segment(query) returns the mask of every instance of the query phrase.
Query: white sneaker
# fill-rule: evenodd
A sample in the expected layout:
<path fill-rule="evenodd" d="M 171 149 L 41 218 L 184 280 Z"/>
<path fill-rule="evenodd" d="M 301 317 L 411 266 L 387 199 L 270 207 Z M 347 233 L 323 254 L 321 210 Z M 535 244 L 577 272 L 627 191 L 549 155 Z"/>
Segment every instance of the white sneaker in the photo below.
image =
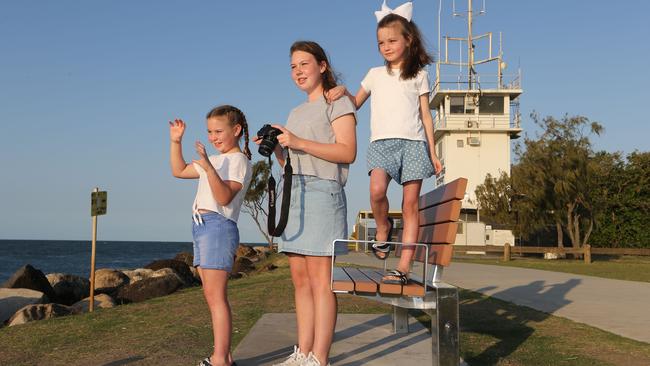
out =
<path fill-rule="evenodd" d="M 294 345 L 294 352 L 284 361 L 280 363 L 275 364 L 272 366 L 299 366 L 303 364 L 303 363 L 307 358 L 307 356 L 303 353 L 302 353 L 297 345 Z"/>
<path fill-rule="evenodd" d="M 321 366 L 321 364 L 312 352 L 310 352 L 306 359 L 299 365 L 302 366 Z M 329 364 L 328 362 L 327 366 L 331 366 L 330 362 Z"/>

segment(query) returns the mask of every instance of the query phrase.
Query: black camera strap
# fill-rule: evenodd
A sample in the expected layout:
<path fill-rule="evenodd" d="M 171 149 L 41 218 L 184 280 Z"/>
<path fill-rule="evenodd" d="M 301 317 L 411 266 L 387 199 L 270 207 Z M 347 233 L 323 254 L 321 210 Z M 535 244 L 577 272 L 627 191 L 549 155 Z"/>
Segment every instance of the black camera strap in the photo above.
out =
<path fill-rule="evenodd" d="M 269 156 L 269 167 L 270 173 L 268 181 L 268 191 L 269 195 L 268 200 L 268 215 L 267 228 L 270 236 L 279 237 L 283 232 L 287 224 L 290 201 L 293 170 L 290 161 L 289 153 L 287 156 L 284 168 L 283 183 L 283 193 L 280 217 L 280 219 L 276 226 L 275 222 L 276 206 L 276 182 L 272 175 L 272 165 L 271 156 Z"/>

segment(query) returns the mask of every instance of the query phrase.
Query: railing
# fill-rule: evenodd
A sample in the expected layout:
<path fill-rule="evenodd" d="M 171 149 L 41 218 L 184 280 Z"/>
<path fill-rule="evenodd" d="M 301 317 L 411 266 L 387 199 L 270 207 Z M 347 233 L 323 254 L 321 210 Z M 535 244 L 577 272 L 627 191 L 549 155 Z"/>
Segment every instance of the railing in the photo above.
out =
<path fill-rule="evenodd" d="M 521 89 L 521 73 L 514 74 L 502 75 L 502 80 L 500 83 L 497 75 L 483 75 L 483 78 L 479 75 L 474 76 L 471 89 L 475 90 L 488 89 Z M 469 83 L 469 79 L 467 75 L 449 75 L 441 74 L 437 82 L 433 85 L 432 94 L 439 91 L 446 90 L 464 90 L 468 89 Z M 505 83 L 506 79 L 511 79 Z"/>
<path fill-rule="evenodd" d="M 509 261 L 512 254 L 541 254 L 550 253 L 563 255 L 567 254 L 582 255 L 585 263 L 591 263 L 591 254 L 608 255 L 625 255 L 650 256 L 650 248 L 595 248 L 588 244 L 580 248 L 548 247 L 536 247 L 512 246 L 507 243 L 503 246 L 487 245 L 453 245 L 453 253 L 481 252 L 490 253 L 503 253 L 503 261 Z"/>
<path fill-rule="evenodd" d="M 464 114 L 454 114 L 453 122 L 449 122 L 448 115 L 441 118 L 438 116 L 434 117 L 434 129 L 447 128 L 469 129 L 470 130 L 474 129 L 479 130 L 479 127 L 502 128 L 520 128 L 519 124 L 513 119 L 508 120 L 507 115 L 492 115 L 486 114 L 482 115 L 470 114 L 462 115 Z M 467 127 L 467 121 L 471 121 L 477 127 Z M 466 120 L 459 121 L 458 118 L 466 115 Z"/>

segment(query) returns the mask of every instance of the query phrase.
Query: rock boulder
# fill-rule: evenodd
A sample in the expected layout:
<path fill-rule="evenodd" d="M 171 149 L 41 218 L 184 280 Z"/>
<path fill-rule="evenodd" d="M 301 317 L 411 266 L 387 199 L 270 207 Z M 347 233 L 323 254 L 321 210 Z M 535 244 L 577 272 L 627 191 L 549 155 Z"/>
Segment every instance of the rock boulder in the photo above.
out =
<path fill-rule="evenodd" d="M 116 306 L 115 302 L 109 295 L 105 294 L 100 294 L 95 296 L 94 297 L 94 309 L 107 308 L 111 308 Z M 85 313 L 89 311 L 90 298 L 88 297 L 76 303 L 71 306 L 71 310 L 75 313 Z"/>
<path fill-rule="evenodd" d="M 50 301 L 56 301 L 56 295 L 45 275 L 39 270 L 28 264 L 27 264 L 14 273 L 9 280 L 8 280 L 0 287 L 7 288 L 23 288 L 35 290 L 44 293 Z"/>
<path fill-rule="evenodd" d="M 246 273 L 250 272 L 255 269 L 255 266 L 253 262 L 250 258 L 245 257 L 241 256 L 243 257 L 237 257 L 234 263 L 233 268 L 231 272 L 234 273 L 242 272 Z"/>
<path fill-rule="evenodd" d="M 126 270 L 122 271 L 128 278 L 129 276 L 129 283 L 134 283 L 147 278 L 150 278 L 154 272 L 152 269 L 138 268 L 139 269 L 131 270 Z"/>
<path fill-rule="evenodd" d="M 188 252 L 181 252 L 174 257 L 174 261 L 175 260 L 181 261 L 185 263 L 189 266 L 192 267 L 193 265 L 193 254 Z"/>
<path fill-rule="evenodd" d="M 72 305 L 85 297 L 89 296 L 89 289 L 90 285 L 89 280 L 78 276 L 67 274 L 57 273 L 47 274 L 46 277 L 53 289 L 58 303 L 66 305 Z"/>
<path fill-rule="evenodd" d="M 105 269 L 99 269 L 95 271 L 95 293 L 113 293 L 116 289 L 129 283 L 129 277 L 123 273 L 117 270 L 104 268 Z"/>
<path fill-rule="evenodd" d="M 68 315 L 72 313 L 72 311 L 70 307 L 64 305 L 53 303 L 47 304 L 28 305 L 19 310 L 8 320 L 7 325 L 11 326 L 23 324 L 32 321 L 48 319 L 60 316 Z"/>
<path fill-rule="evenodd" d="M 180 278 L 185 286 L 191 286 L 194 282 L 194 277 L 188 265 L 184 262 L 177 260 L 158 260 L 151 263 L 144 267 L 156 271 L 165 268 L 169 268 L 173 270 Z"/>
<path fill-rule="evenodd" d="M 176 274 L 169 274 L 161 277 L 154 277 L 142 280 L 132 284 L 127 285 L 118 289 L 115 298 L 118 303 L 127 303 L 138 302 L 170 294 L 174 292 L 183 286 L 182 282 Z"/>
<path fill-rule="evenodd" d="M 8 319 L 20 309 L 28 305 L 39 304 L 47 301 L 47 297 L 42 292 L 29 289 L 19 288 L 14 289 L 12 288 L 0 288 L 0 325 Z"/>

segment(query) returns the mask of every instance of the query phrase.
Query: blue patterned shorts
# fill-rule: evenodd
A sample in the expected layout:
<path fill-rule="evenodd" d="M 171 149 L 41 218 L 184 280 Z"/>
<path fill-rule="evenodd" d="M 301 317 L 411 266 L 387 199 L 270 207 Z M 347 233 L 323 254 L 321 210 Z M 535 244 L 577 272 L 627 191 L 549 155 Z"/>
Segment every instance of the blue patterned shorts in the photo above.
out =
<path fill-rule="evenodd" d="M 385 170 L 391 178 L 401 185 L 407 182 L 417 180 L 422 180 L 431 177 L 434 173 L 434 168 L 430 158 L 428 146 L 425 141 L 392 138 L 373 141 L 368 148 L 367 161 L 368 175 L 374 169 L 379 168 Z"/>

